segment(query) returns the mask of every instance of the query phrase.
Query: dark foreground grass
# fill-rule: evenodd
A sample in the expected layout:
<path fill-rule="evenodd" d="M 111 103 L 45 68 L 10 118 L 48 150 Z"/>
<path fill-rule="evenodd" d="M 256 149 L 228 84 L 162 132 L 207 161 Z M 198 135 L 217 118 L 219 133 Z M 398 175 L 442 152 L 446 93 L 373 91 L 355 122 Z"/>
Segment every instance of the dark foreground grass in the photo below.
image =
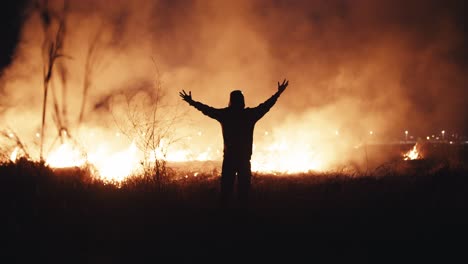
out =
<path fill-rule="evenodd" d="M 44 260 L 48 262 L 71 263 L 209 262 L 266 261 L 274 260 L 287 263 L 296 262 L 312 262 L 316 260 L 370 262 L 374 263 L 407 262 L 434 260 L 446 262 L 462 256 L 468 239 L 466 211 L 468 202 L 468 177 L 466 167 L 438 161 L 403 162 L 385 167 L 366 175 L 353 175 L 342 173 L 312 174 L 284 176 L 254 175 L 251 202 L 247 210 L 236 206 L 228 210 L 218 208 L 219 176 L 203 174 L 186 178 L 177 174 L 161 184 L 150 177 L 128 181 L 119 187 L 91 179 L 87 171 L 72 169 L 55 171 L 27 161 L 0 166 L 1 222 L 3 246 L 2 257 L 22 262 Z"/>

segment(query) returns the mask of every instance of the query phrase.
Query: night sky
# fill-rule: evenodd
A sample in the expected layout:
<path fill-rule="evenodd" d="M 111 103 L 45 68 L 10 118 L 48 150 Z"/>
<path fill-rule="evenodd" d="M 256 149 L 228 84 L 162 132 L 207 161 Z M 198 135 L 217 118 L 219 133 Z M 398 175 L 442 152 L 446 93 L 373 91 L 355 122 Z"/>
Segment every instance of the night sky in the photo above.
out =
<path fill-rule="evenodd" d="M 22 20 L 25 14 L 26 1 L 22 0 L 16 1 L 12 0 L 8 1 L 2 2 L 2 7 L 0 8 L 1 12 L 0 16 L 2 20 L 0 25 L 2 40 L 0 43 L 1 52 L 0 55 L 0 66 L 2 69 L 10 64 L 20 33 Z"/>

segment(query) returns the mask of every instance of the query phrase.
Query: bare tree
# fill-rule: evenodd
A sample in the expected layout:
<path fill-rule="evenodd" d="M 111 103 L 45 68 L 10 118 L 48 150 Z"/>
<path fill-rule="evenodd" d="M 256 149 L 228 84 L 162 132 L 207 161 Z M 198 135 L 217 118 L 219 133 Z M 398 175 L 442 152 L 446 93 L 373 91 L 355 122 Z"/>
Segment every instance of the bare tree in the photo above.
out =
<path fill-rule="evenodd" d="M 58 58 L 66 56 L 63 53 L 63 48 L 65 33 L 65 24 L 68 5 L 68 1 L 64 1 L 63 9 L 61 14 L 54 13 L 49 9 L 48 0 L 38 1 L 37 6 L 39 10 L 44 33 L 44 40 L 42 45 L 43 59 L 43 98 L 42 117 L 40 139 L 40 162 L 44 161 L 43 155 L 44 137 L 45 122 L 46 116 L 48 93 L 55 64 Z M 63 135 L 62 130 L 64 127 L 56 98 L 54 97 L 54 106 L 55 120 L 58 125 L 59 136 Z M 66 76 L 62 74 L 62 81 Z"/>
<path fill-rule="evenodd" d="M 151 87 L 141 88 L 124 97 L 125 99 L 125 109 L 121 110 L 122 115 L 117 115 L 113 111 L 114 120 L 119 128 L 129 139 L 133 141 L 143 154 L 143 160 L 140 162 L 143 167 L 145 176 L 150 176 L 155 182 L 157 187 L 161 188 L 166 180 L 167 170 L 166 161 L 168 148 L 178 140 L 177 136 L 175 132 L 175 127 L 183 116 L 176 105 L 167 104 L 165 101 L 165 91 L 155 62 L 155 77 Z"/>

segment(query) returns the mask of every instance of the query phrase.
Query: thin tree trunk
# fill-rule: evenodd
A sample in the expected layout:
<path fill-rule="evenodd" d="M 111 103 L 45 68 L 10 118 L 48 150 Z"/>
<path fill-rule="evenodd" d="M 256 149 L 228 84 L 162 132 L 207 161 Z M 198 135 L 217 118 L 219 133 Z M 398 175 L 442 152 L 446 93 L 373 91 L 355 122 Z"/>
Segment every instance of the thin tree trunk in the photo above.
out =
<path fill-rule="evenodd" d="M 45 84 L 44 91 L 43 104 L 42 115 L 41 132 L 40 151 L 40 161 L 41 163 L 44 161 L 43 154 L 44 136 L 45 121 L 46 113 L 46 107 L 47 97 L 48 91 L 47 84 Z"/>

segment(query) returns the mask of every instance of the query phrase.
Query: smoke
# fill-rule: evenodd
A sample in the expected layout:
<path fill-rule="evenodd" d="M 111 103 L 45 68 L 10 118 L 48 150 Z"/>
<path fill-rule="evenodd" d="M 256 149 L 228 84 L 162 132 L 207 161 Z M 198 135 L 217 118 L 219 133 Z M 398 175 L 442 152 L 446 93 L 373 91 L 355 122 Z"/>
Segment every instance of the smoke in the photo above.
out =
<path fill-rule="evenodd" d="M 166 92 L 164 103 L 186 109 L 178 96 L 179 89 L 191 90 L 194 99 L 219 108 L 227 106 L 230 91 L 240 89 L 245 94 L 247 106 L 257 106 L 276 91 L 276 82 L 288 78 L 290 85 L 270 112 L 257 124 L 255 138 L 256 145 L 282 140 L 293 135 L 321 150 L 324 156 L 345 155 L 345 149 L 369 139 L 369 130 L 377 138 L 384 140 L 401 138 L 405 130 L 416 136 L 437 133 L 442 129 L 455 133 L 464 132 L 467 121 L 465 89 L 468 69 L 456 59 L 467 55 L 463 48 L 466 43 L 459 21 L 452 16 L 460 1 L 445 2 L 435 1 L 373 1 L 369 0 L 309 1 L 177 1 L 161 0 L 115 1 L 70 1 L 66 18 L 67 28 L 64 46 L 65 57 L 59 61 L 66 69 L 67 84 L 66 103 L 69 126 L 77 125 L 83 98 L 83 87 L 88 85 L 82 125 L 99 126 L 115 131 L 115 117 L 108 103 L 115 97 L 154 88 L 155 80 L 160 80 Z M 24 25 L 13 63 L 3 73 L 2 123 L 22 132 L 25 138 L 31 137 L 39 128 L 42 97 L 42 45 L 44 38 L 38 11 L 31 3 L 29 15 Z M 202 151 L 208 145 L 214 152 L 223 148 L 219 125 L 189 108 L 184 122 L 176 131 L 182 136 L 192 136 L 185 146 Z M 60 14 L 63 1 L 49 1 L 49 8 Z M 48 114 L 49 134 L 53 134 L 51 109 Z M 55 76 L 55 89 L 60 92 L 59 78 Z"/>

